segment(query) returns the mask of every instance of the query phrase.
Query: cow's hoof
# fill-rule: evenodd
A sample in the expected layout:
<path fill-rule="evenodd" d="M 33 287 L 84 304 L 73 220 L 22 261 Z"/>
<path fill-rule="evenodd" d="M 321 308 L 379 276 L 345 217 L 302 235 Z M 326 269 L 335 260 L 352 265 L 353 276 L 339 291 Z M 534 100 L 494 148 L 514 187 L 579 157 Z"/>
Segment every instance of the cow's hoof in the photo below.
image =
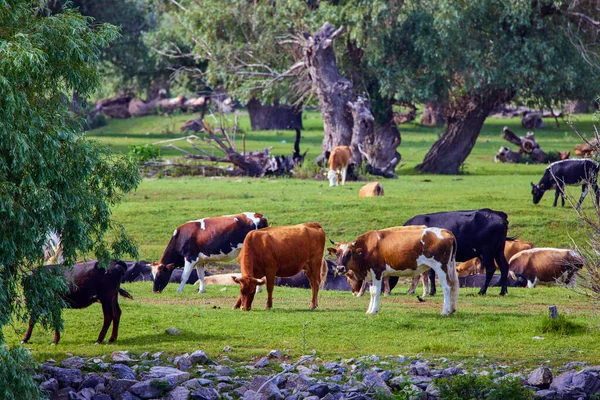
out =
<path fill-rule="evenodd" d="M 312 311 L 318 308 L 318 306 L 311 306 L 310 305 L 309 310 Z"/>
<path fill-rule="evenodd" d="M 113 339 L 112 338 L 108 340 L 108 344 L 114 343 L 116 341 L 116 337 L 115 339 Z"/>
<path fill-rule="evenodd" d="M 50 347 L 51 346 L 56 346 L 56 343 L 51 343 Z"/>
<path fill-rule="evenodd" d="M 27 343 L 27 341 L 23 340 L 20 342 L 22 345 Z"/>
<path fill-rule="evenodd" d="M 199 290 L 198 292 L 199 294 L 206 293 L 206 290 Z"/>

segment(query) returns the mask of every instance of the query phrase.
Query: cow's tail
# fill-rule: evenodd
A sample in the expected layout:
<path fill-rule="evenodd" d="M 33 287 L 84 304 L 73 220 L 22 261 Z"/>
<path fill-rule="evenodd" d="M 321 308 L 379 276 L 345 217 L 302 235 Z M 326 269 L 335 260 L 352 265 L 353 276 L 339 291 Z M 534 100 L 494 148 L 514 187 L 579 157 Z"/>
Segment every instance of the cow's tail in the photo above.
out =
<path fill-rule="evenodd" d="M 451 293 L 450 295 L 451 299 L 451 312 L 456 311 L 457 304 L 457 300 L 459 288 L 459 283 L 458 274 L 456 270 L 456 260 L 457 246 L 457 242 L 455 237 L 453 237 L 452 245 L 447 267 L 447 276 L 450 281 Z"/>
<path fill-rule="evenodd" d="M 321 282 L 320 284 L 320 288 L 323 288 L 326 280 L 327 279 L 328 269 L 327 263 L 324 257 L 322 260 L 321 266 L 320 277 Z"/>
<path fill-rule="evenodd" d="M 120 288 L 119 289 L 119 294 L 122 296 L 131 300 L 135 300 L 134 299 L 131 294 L 124 289 Z"/>
<path fill-rule="evenodd" d="M 384 194 L 384 190 L 382 186 L 378 183 L 376 187 L 376 195 L 379 196 L 383 196 Z"/>

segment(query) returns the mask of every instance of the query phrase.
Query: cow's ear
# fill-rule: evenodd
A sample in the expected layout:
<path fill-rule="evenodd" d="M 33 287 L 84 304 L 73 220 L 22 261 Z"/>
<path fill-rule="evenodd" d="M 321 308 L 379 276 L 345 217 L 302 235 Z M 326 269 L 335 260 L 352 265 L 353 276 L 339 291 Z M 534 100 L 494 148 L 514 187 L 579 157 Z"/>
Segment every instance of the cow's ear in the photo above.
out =
<path fill-rule="evenodd" d="M 338 254 L 337 253 L 337 250 L 334 248 L 331 247 L 327 248 L 329 254 L 334 255 Z"/>
<path fill-rule="evenodd" d="M 535 187 L 535 184 L 532 182 L 530 182 L 532 187 Z"/>
<path fill-rule="evenodd" d="M 175 268 L 175 264 L 171 263 L 169 264 L 167 264 L 166 267 L 171 270 L 173 270 Z"/>
<path fill-rule="evenodd" d="M 360 255 L 362 254 L 362 248 L 357 248 L 354 250 L 355 254 Z"/>
<path fill-rule="evenodd" d="M 540 188 L 544 189 L 542 188 L 544 188 L 544 184 L 542 184 L 544 183 L 540 184 Z"/>
<path fill-rule="evenodd" d="M 255 278 L 254 277 L 254 282 L 258 285 L 260 286 L 264 284 L 265 284 L 266 280 L 266 278 L 259 279 Z"/>
<path fill-rule="evenodd" d="M 240 284 L 240 278 L 236 277 L 238 276 L 232 275 L 231 277 L 234 282 L 238 284 Z"/>

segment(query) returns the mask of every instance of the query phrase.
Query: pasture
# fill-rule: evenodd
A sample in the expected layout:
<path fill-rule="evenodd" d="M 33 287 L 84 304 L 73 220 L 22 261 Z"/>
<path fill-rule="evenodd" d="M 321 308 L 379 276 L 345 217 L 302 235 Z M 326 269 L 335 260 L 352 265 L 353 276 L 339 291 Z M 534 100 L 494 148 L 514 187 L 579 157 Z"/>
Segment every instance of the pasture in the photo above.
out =
<path fill-rule="evenodd" d="M 552 365 L 570 361 L 592 361 L 600 358 L 600 348 L 596 345 L 600 324 L 597 308 L 586 299 L 560 287 L 537 287 L 533 290 L 510 288 L 507 296 L 499 297 L 499 288 L 489 288 L 487 297 L 476 296 L 478 289 L 460 289 L 457 314 L 447 318 L 441 318 L 441 294 L 420 304 L 415 297 L 405 295 L 407 284 L 394 290 L 391 297 L 383 298 L 378 316 L 365 316 L 369 297 L 357 298 L 342 292 L 320 292 L 319 310 L 308 312 L 309 290 L 275 287 L 273 310 L 263 311 L 266 293 L 256 296 L 251 313 L 230 310 L 238 294 L 237 286 L 209 287 L 204 295 L 189 285 L 182 294 L 175 293 L 178 285 L 170 284 L 161 295 L 151 294 L 151 283 L 123 284 L 136 300 L 120 302 L 123 312 L 117 343 L 109 345 L 92 346 L 102 323 L 100 306 L 65 311 L 65 331 L 58 346 L 50 348 L 52 333 L 37 326 L 29 345 L 37 360 L 65 358 L 68 353 L 84 356 L 102 355 L 117 350 L 130 350 L 136 353 L 162 351 L 179 354 L 203 348 L 211 358 L 220 357 L 224 346 L 232 346 L 231 358 L 243 359 L 264 354 L 272 349 L 285 349 L 289 356 L 296 357 L 314 350 L 324 360 L 370 354 L 442 357 L 475 362 L 481 357 L 508 365 L 548 363 Z M 414 215 L 429 212 L 488 207 L 508 213 L 510 224 L 509 235 L 532 241 L 538 246 L 567 247 L 585 235 L 571 208 L 552 208 L 553 193 L 547 193 L 539 206 L 532 205 L 529 181 L 537 182 L 546 166 L 493 164 L 493 156 L 501 145 L 511 146 L 501 138 L 501 129 L 506 124 L 519 135 L 525 135 L 519 120 L 488 119 L 461 176 L 417 175 L 413 169 L 443 130 L 413 124 L 401 125 L 403 166 L 397 170 L 399 180 L 380 179 L 386 191 L 383 198 L 358 198 L 358 190 L 365 182 L 350 182 L 344 187 L 330 188 L 325 180 L 277 178 L 179 178 L 146 180 L 114 210 L 114 216 L 139 243 L 140 259 L 158 261 L 175 227 L 189 220 L 244 211 L 262 212 L 273 226 L 312 221 L 319 222 L 331 240 L 351 240 L 365 231 L 399 225 Z M 190 115 L 116 120 L 88 134 L 112 147 L 115 152 L 127 152 L 131 144 L 147 144 L 180 136 L 179 127 Z M 241 113 L 240 122 L 249 151 L 273 145 L 273 154 L 292 154 L 293 132 L 251 132 L 247 116 Z M 580 141 L 564 123 L 557 129 L 553 121 L 545 120 L 547 127 L 536 131 L 536 139 L 544 150 L 571 150 Z M 303 176 L 316 172 L 310 161 L 321 152 L 322 125 L 319 113 L 309 112 L 305 114 L 301 150 L 309 150 Z M 549 305 L 558 305 L 559 312 L 578 325 L 562 333 L 542 333 L 542 322 Z M 9 345 L 17 344 L 26 326 L 16 322 L 5 331 Z M 576 123 L 581 132 L 591 132 L 592 116 L 581 116 Z M 163 332 L 172 326 L 183 331 L 180 336 L 169 336 Z M 207 270 L 218 273 L 222 266 L 212 264 Z M 581 188 L 569 188 L 577 199 Z M 175 150 L 164 151 L 166 157 L 176 156 Z M 585 199 L 584 208 L 592 208 L 591 200 Z M 235 142 L 241 146 L 240 134 Z"/>

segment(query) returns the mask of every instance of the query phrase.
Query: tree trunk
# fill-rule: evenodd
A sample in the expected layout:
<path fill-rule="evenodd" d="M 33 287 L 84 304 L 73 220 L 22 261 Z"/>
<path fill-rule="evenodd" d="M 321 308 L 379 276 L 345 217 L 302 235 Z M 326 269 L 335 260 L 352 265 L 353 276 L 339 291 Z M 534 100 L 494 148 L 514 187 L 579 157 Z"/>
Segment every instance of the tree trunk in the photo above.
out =
<path fill-rule="evenodd" d="M 438 102 L 434 101 L 429 101 L 425 103 L 422 117 L 420 123 L 424 125 L 428 125 L 432 126 L 437 125 L 442 125 L 446 122 L 444 118 L 443 107 Z"/>
<path fill-rule="evenodd" d="M 317 93 L 324 125 L 324 137 L 322 145 L 323 154 L 329 152 L 337 146 L 346 145 L 352 147 L 353 161 L 358 166 L 362 165 L 363 157 L 368 161 L 373 172 L 385 176 L 394 176 L 394 168 L 400 160 L 400 155 L 396 150 L 400 142 L 400 135 L 390 114 L 390 124 L 394 126 L 377 127 L 368 102 L 357 95 L 351 82 L 339 73 L 333 48 L 333 41 L 343 30 L 343 26 L 336 30 L 330 23 L 325 23 L 319 31 L 314 34 L 305 33 L 304 56 L 309 76 Z"/>
<path fill-rule="evenodd" d="M 261 102 L 254 98 L 248 102 L 247 107 L 250 118 L 252 130 L 290 130 L 303 129 L 302 124 L 302 110 L 298 107 L 275 105 L 262 105 Z"/>
<path fill-rule="evenodd" d="M 449 174 L 458 174 L 462 165 L 472 150 L 475 144 L 487 115 L 494 107 L 507 102 L 514 96 L 512 92 L 508 93 L 504 91 L 495 91 L 485 97 L 467 96 L 458 99 L 449 109 L 446 129 L 443 135 L 432 147 L 426 155 L 423 162 L 416 167 L 417 171 L 426 173 Z"/>

